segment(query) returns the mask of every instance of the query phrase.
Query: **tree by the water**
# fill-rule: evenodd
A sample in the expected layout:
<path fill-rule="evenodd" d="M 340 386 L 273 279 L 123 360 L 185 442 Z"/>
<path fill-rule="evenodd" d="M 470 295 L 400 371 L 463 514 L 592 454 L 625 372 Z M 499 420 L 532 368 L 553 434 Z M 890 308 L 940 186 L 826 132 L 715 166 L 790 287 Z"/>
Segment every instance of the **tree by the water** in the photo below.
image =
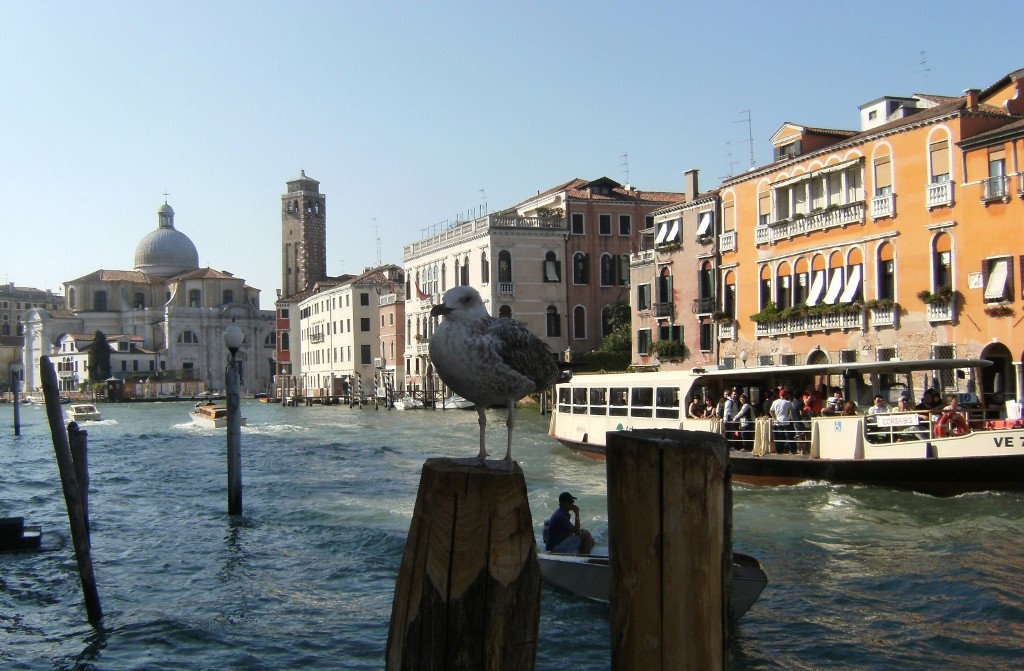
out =
<path fill-rule="evenodd" d="M 110 377 L 111 373 L 111 351 L 105 335 L 102 331 L 97 330 L 94 335 L 94 339 L 88 350 L 88 367 L 89 379 L 94 383 L 103 381 Z"/>

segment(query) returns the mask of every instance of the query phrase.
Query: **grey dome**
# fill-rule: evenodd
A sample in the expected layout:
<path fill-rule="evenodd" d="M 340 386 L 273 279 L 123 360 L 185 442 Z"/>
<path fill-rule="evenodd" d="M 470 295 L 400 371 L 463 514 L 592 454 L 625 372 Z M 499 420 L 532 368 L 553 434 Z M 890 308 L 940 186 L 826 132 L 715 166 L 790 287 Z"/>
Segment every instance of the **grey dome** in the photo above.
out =
<path fill-rule="evenodd" d="M 159 227 L 144 237 L 137 247 L 135 255 L 135 269 L 146 274 L 169 277 L 199 268 L 197 249 L 188 236 L 175 229 L 173 223 L 174 210 L 165 202 L 158 210 Z"/>

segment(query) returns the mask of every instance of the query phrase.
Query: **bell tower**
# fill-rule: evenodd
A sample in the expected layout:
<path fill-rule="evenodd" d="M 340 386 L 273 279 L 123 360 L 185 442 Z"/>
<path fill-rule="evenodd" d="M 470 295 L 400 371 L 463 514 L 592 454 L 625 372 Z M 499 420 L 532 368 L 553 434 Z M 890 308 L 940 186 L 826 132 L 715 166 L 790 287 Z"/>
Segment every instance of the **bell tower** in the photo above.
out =
<path fill-rule="evenodd" d="M 319 192 L 319 181 L 306 176 L 303 169 L 299 177 L 287 182 L 287 191 L 282 197 L 282 296 L 289 296 L 311 287 L 314 282 L 326 277 L 326 217 L 325 196 Z"/>

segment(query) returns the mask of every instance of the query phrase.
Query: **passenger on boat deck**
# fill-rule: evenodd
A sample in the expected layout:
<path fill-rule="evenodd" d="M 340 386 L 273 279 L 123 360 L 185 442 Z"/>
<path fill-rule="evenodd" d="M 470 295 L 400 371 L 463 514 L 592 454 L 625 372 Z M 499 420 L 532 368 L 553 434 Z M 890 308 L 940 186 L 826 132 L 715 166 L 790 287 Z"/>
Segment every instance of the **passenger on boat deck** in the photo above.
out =
<path fill-rule="evenodd" d="M 849 400 L 844 403 L 842 411 L 842 415 L 846 416 L 850 416 L 857 415 L 857 407 L 855 401 Z"/>
<path fill-rule="evenodd" d="M 741 442 L 743 449 L 747 451 L 752 451 L 753 447 L 753 429 L 754 411 L 745 394 L 739 394 L 738 401 L 739 409 L 734 417 L 738 427 L 737 431 L 737 435 Z"/>
<path fill-rule="evenodd" d="M 792 441 L 792 423 L 795 417 L 795 410 L 792 400 L 792 396 L 788 390 L 783 389 L 779 393 L 779 397 L 772 403 L 769 412 L 774 421 L 775 429 L 776 452 L 781 453 L 795 453 L 796 448 Z"/>
<path fill-rule="evenodd" d="M 704 418 L 715 418 L 715 407 L 710 397 L 705 400 L 705 405 L 703 415 Z"/>
<path fill-rule="evenodd" d="M 704 405 L 699 395 L 694 395 L 692 401 L 688 407 L 687 413 L 687 417 L 696 419 L 703 418 L 704 414 Z"/>
<path fill-rule="evenodd" d="M 910 398 L 906 396 L 902 396 L 898 399 L 896 411 L 899 412 L 908 412 L 913 410 L 910 404 Z"/>
<path fill-rule="evenodd" d="M 562 492 L 559 497 L 559 507 L 552 515 L 546 524 L 545 541 L 545 549 L 550 552 L 569 554 L 589 554 L 593 548 L 595 543 L 591 534 L 581 527 L 579 507 L 575 504 L 576 498 L 568 492 Z M 576 521 L 571 518 L 574 512 Z"/>
<path fill-rule="evenodd" d="M 873 400 L 873 404 L 868 410 L 868 414 L 871 415 L 890 412 L 890 409 L 886 400 L 882 395 L 876 395 Z"/>
<path fill-rule="evenodd" d="M 725 422 L 730 422 L 734 420 L 736 414 L 739 409 L 738 399 L 738 395 L 737 391 L 733 390 L 731 392 L 726 390 L 723 407 L 722 418 Z"/>

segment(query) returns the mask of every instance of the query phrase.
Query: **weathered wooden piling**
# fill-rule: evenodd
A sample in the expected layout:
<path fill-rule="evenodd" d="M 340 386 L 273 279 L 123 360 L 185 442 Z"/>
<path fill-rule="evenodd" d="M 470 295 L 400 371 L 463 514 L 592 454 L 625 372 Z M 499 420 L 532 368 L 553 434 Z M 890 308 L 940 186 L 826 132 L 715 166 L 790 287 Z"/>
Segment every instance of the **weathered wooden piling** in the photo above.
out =
<path fill-rule="evenodd" d="M 517 464 L 511 472 L 456 464 L 448 460 L 430 458 L 423 466 L 416 504 L 396 586 L 386 656 L 387 670 L 473 669 L 527 671 L 534 668 L 539 621 L 541 580 L 536 544 L 523 473 Z"/>
<path fill-rule="evenodd" d="M 731 668 L 731 623 L 727 612 L 731 588 L 731 487 L 727 444 L 720 435 L 703 432 L 660 430 L 639 430 L 608 433 L 607 462 L 610 562 L 612 567 L 611 610 L 612 669 L 631 670 L 689 669 L 703 671 Z"/>
<path fill-rule="evenodd" d="M 77 479 L 66 430 L 63 423 L 63 412 L 60 402 L 56 372 L 52 363 L 47 357 L 40 357 L 40 377 L 44 394 L 47 415 L 55 451 L 58 468 L 69 516 L 72 539 L 81 580 L 89 623 L 98 624 L 102 618 L 102 613 L 91 559 L 88 529 L 79 493 L 80 489 Z"/>
<path fill-rule="evenodd" d="M 88 432 L 79 428 L 77 422 L 69 422 L 67 429 L 70 449 L 85 523 L 87 538 L 91 541 L 91 535 L 89 517 L 89 508 L 88 493 L 90 481 L 88 466 Z"/>
<path fill-rule="evenodd" d="M 243 507 L 242 502 L 241 429 L 240 389 L 240 382 L 238 373 L 234 366 L 229 366 L 225 374 L 227 418 L 226 435 L 227 457 L 228 515 L 241 515 Z"/>

